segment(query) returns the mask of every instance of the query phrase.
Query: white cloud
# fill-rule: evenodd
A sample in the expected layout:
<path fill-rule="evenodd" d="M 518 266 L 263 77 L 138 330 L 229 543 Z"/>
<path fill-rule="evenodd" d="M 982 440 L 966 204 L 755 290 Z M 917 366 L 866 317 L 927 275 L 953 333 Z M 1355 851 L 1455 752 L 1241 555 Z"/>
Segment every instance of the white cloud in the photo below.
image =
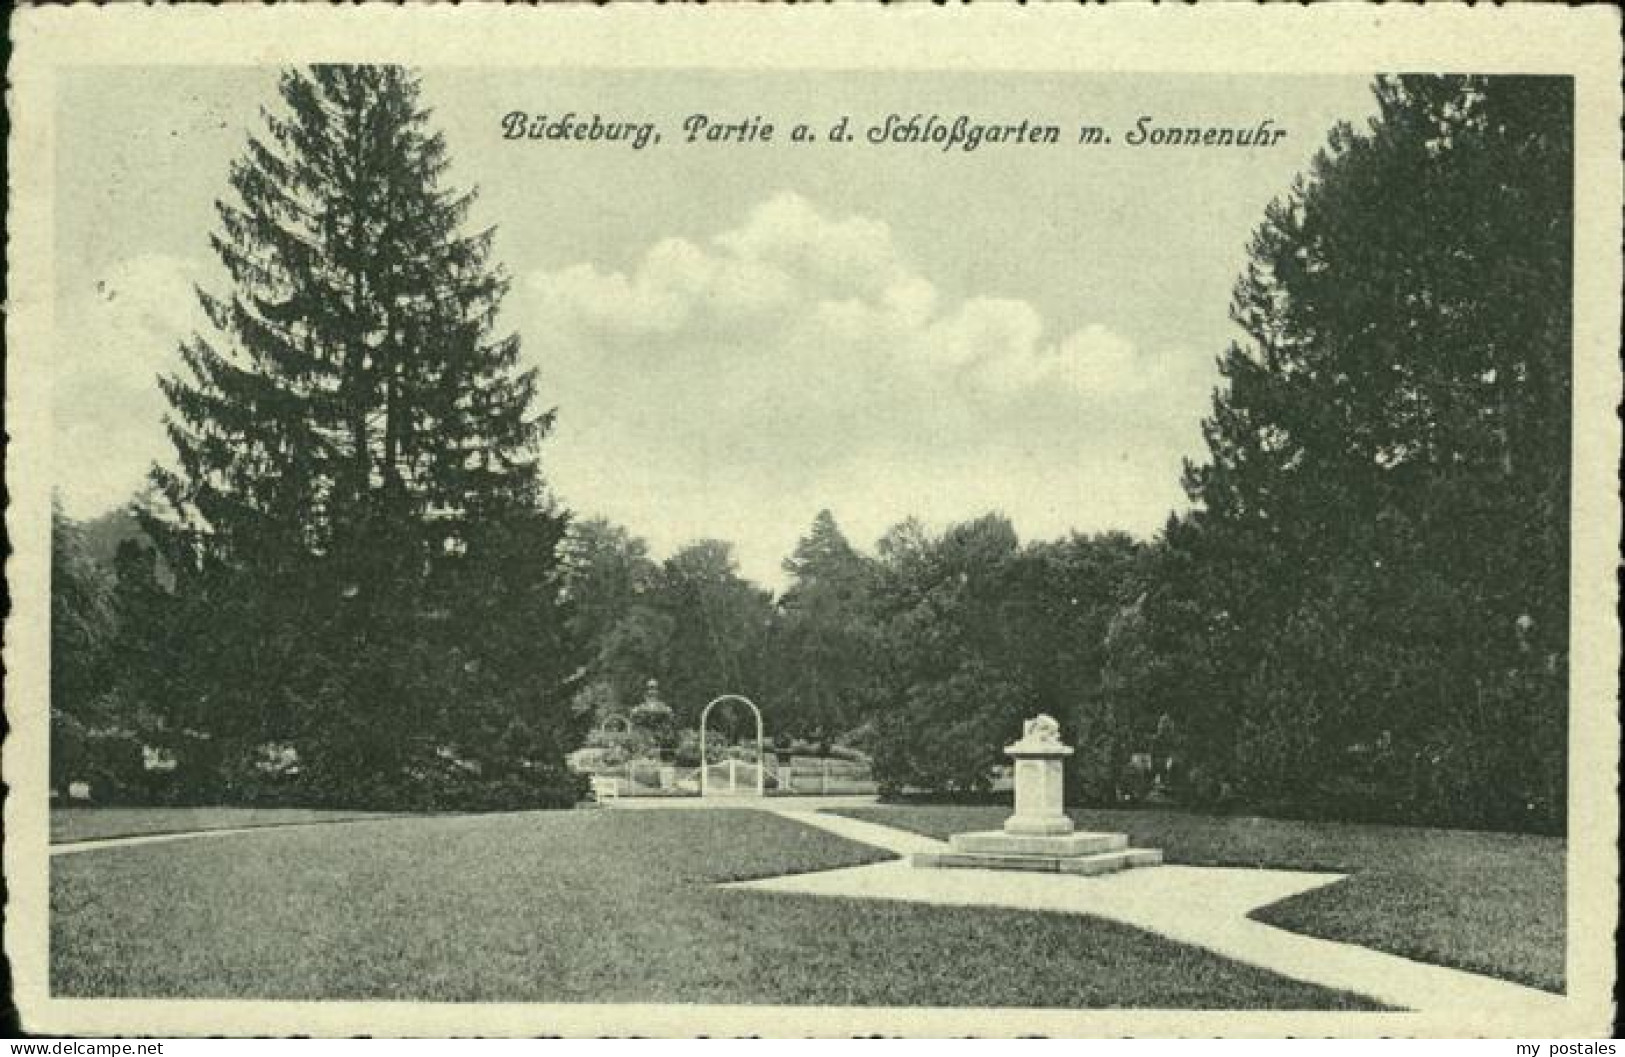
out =
<path fill-rule="evenodd" d="M 910 514 L 941 524 L 999 508 L 1030 538 L 1117 527 L 1150 533 L 1179 502 L 1180 458 L 1200 448 L 1199 424 L 1214 380 L 1210 356 L 1138 348 L 1129 336 L 1092 323 L 1060 332 L 1031 302 L 1007 297 L 946 298 L 879 219 L 828 216 L 804 198 L 784 193 L 750 209 L 738 226 L 706 240 L 656 239 L 629 265 L 595 261 L 527 275 L 510 296 L 509 310 L 542 374 L 543 400 L 561 409 L 555 435 L 544 447 L 544 468 L 567 505 L 620 520 L 665 552 L 694 537 L 715 536 L 736 542 L 745 573 L 770 584 L 780 581 L 779 564 L 820 508 L 829 506 L 860 545 Z M 155 378 L 177 368 L 176 344 L 203 326 L 191 287 L 206 270 L 200 261 L 146 254 L 86 280 L 58 303 L 55 477 L 72 514 L 89 517 L 127 499 L 142 485 L 148 465 L 171 456 L 160 425 L 165 406 Z"/>
<path fill-rule="evenodd" d="M 1179 501 L 1180 458 L 1194 451 L 1213 376 L 1209 357 L 1138 349 L 1128 337 L 1093 323 L 1059 335 L 1033 304 L 1018 298 L 975 297 L 948 302 L 878 219 L 828 216 L 802 197 L 783 193 L 751 209 L 739 226 L 703 242 L 664 238 L 621 271 L 600 262 L 532 273 L 513 296 L 530 355 L 540 363 L 547 401 L 560 405 L 559 428 L 545 455 L 552 480 L 568 504 L 623 521 L 664 550 L 703 534 L 734 540 L 748 574 L 776 583 L 778 564 L 821 506 L 830 506 L 862 544 L 910 513 L 943 522 L 1001 508 L 1030 537 L 1116 527 L 1149 533 Z"/>

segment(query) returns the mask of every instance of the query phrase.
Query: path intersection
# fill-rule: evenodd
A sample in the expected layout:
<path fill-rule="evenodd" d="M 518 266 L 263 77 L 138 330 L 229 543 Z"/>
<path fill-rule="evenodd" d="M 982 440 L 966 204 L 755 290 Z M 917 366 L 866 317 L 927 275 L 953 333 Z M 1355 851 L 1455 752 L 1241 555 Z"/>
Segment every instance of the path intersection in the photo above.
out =
<path fill-rule="evenodd" d="M 764 808 L 794 821 L 892 852 L 902 858 L 882 863 L 727 884 L 723 887 L 834 897 L 899 900 L 942 905 L 988 907 L 1089 915 L 1114 920 L 1310 983 L 1367 996 L 1394 1007 L 1417 1012 L 1476 1012 L 1497 1017 L 1552 1013 L 1566 1001 L 1562 996 L 1489 977 L 1425 963 L 1355 945 L 1297 934 L 1248 918 L 1255 909 L 1340 880 L 1346 875 L 1304 871 L 1167 865 L 1089 878 L 1050 873 L 955 869 L 920 869 L 909 865 L 910 854 L 946 850 L 945 842 L 879 824 L 798 808 L 775 808 L 770 800 Z"/>

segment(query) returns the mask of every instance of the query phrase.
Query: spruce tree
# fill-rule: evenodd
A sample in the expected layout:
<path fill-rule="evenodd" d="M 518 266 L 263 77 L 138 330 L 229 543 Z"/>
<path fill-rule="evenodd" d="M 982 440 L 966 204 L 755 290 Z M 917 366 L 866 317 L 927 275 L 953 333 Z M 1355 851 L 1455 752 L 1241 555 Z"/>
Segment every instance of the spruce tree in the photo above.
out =
<path fill-rule="evenodd" d="M 362 582 L 383 560 L 376 547 L 382 527 L 410 527 L 398 545 L 428 555 L 455 548 L 471 520 L 496 509 L 536 502 L 539 487 L 534 450 L 550 419 L 533 413 L 534 374 L 517 370 L 518 339 L 490 335 L 508 279 L 488 262 L 492 231 L 461 233 L 474 195 L 441 186 L 448 161 L 443 137 L 429 129 L 416 80 L 404 69 L 385 66 L 322 66 L 284 74 L 280 90 L 288 112 L 265 115 L 267 135 L 252 138 L 229 174 L 236 200 L 217 203 L 221 226 L 211 243 L 231 278 L 230 294 L 200 296 L 220 339 L 195 338 L 181 349 L 187 373 L 161 382 L 174 411 L 170 426 L 180 469 L 154 471 L 158 482 L 209 551 L 234 562 L 316 554 L 344 558 Z"/>
<path fill-rule="evenodd" d="M 170 513 L 148 520 L 185 592 L 220 610 L 217 626 L 199 652 L 201 694 L 218 703 L 211 725 L 246 746 L 267 740 L 297 743 L 307 781 L 333 795 L 386 800 L 431 786 L 446 760 L 463 776 L 486 772 L 504 724 L 479 713 L 494 696 L 469 689 L 498 669 L 527 685 L 527 725 L 547 729 L 569 647 L 558 620 L 555 551 L 564 523 L 543 489 L 536 454 L 552 415 L 534 411 L 535 373 L 519 369 L 519 339 L 493 333 L 507 278 L 489 259 L 493 230 L 463 231 L 475 195 L 447 187 L 448 154 L 442 136 L 431 129 L 415 75 L 393 66 L 318 66 L 283 73 L 278 108 L 232 166 L 212 245 L 230 280 L 228 292 L 198 294 L 214 332 L 183 344 L 181 374 L 162 379 L 176 460 L 152 472 Z M 490 656 L 497 644 L 534 634 L 530 660 Z M 534 548 L 506 586 L 520 591 L 485 592 L 527 546 Z M 499 634 L 467 626 L 474 619 L 521 621 Z"/>

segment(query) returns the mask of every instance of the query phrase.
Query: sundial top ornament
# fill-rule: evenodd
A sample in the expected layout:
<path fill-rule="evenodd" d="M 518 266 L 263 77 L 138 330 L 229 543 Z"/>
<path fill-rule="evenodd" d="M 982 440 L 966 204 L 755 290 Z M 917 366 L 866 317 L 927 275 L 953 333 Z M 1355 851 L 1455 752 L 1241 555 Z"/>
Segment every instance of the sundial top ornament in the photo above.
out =
<path fill-rule="evenodd" d="M 1074 750 L 1061 742 L 1059 723 L 1054 718 L 1046 714 L 1041 714 L 1024 722 L 1021 741 L 1006 747 L 1006 752 L 1013 756 L 1060 756 L 1071 755 Z"/>
<path fill-rule="evenodd" d="M 1056 720 L 1046 714 L 1042 714 L 1025 722 L 1023 740 L 1059 743 L 1060 738 L 1059 726 Z"/>

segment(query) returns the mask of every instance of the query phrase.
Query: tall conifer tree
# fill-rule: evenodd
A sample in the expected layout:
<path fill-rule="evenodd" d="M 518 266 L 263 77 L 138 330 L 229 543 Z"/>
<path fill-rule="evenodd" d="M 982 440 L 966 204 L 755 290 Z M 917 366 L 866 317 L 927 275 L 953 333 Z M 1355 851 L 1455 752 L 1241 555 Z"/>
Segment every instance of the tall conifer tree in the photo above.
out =
<path fill-rule="evenodd" d="M 239 562 L 272 555 L 329 555 L 370 567 L 382 526 L 412 528 L 401 544 L 434 553 L 456 545 L 469 520 L 505 505 L 534 503 L 539 493 L 534 449 L 550 418 L 533 414 L 534 373 L 517 370 L 518 338 L 490 335 L 507 278 L 487 261 L 493 232 L 461 233 L 474 196 L 441 186 L 448 163 L 443 137 L 429 129 L 416 80 L 404 69 L 386 66 L 325 66 L 285 73 L 280 88 L 288 112 L 265 115 L 268 135 L 253 138 L 229 174 L 236 200 L 217 204 L 222 226 L 211 242 L 233 281 L 229 295 L 200 295 L 219 339 L 195 338 L 182 348 L 186 376 L 163 380 L 180 469 L 155 471 L 158 483 L 214 555 Z"/>
<path fill-rule="evenodd" d="M 224 608 L 207 674 L 223 710 L 213 723 L 243 740 L 292 739 L 330 790 L 358 781 L 385 800 L 397 783 L 451 759 L 465 775 L 487 774 L 510 717 L 489 714 L 511 695 L 488 682 L 498 670 L 527 694 L 527 727 L 547 730 L 537 713 L 567 665 L 568 639 L 556 614 L 556 548 L 564 524 L 543 490 L 536 455 L 552 415 L 534 411 L 535 373 L 518 368 L 519 339 L 493 333 L 508 279 L 489 259 L 493 231 L 463 232 L 474 195 L 446 187 L 447 149 L 428 121 L 415 75 L 393 66 L 319 66 L 282 75 L 280 107 L 233 165 L 212 244 L 230 279 L 229 293 L 199 293 L 215 333 L 182 346 L 183 373 L 163 379 L 176 464 L 152 471 L 171 513 L 148 522 L 188 589 Z M 472 621 L 518 621 L 518 627 L 469 627 Z M 528 649 L 530 660 L 491 653 Z"/>
<path fill-rule="evenodd" d="M 1220 360 L 1226 382 L 1206 426 L 1210 459 L 1187 473 L 1198 514 L 1170 530 L 1169 542 L 1189 556 L 1180 593 L 1200 600 L 1211 693 L 1203 707 L 1228 710 L 1239 781 L 1295 802 L 1477 824 L 1548 825 L 1561 818 L 1566 641 L 1571 279 L 1572 84 L 1561 78 L 1412 77 L 1378 79 L 1378 114 L 1366 131 L 1339 126 L 1305 178 L 1268 210 L 1235 293 L 1232 315 L 1247 337 Z M 1181 606 L 1162 606 L 1166 629 Z"/>

